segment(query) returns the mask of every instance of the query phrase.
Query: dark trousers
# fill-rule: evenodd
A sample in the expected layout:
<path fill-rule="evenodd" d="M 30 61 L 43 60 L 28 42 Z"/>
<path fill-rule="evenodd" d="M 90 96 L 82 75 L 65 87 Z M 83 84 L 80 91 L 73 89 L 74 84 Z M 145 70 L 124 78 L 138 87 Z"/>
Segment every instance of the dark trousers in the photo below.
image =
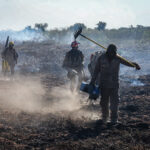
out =
<path fill-rule="evenodd" d="M 110 115 L 111 121 L 117 121 L 118 117 L 118 109 L 119 99 L 118 92 L 118 88 L 101 88 L 101 100 L 100 104 L 102 109 L 102 118 L 104 119 L 108 119 L 109 115 L 109 103 L 110 105 Z"/>

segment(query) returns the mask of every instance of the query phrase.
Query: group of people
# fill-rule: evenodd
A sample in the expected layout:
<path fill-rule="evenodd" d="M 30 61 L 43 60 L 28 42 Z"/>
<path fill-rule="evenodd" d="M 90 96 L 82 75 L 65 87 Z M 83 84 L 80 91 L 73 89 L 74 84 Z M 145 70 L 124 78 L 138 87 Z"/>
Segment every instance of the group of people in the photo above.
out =
<path fill-rule="evenodd" d="M 118 110 L 119 98 L 118 94 L 119 84 L 119 75 L 120 63 L 129 67 L 133 67 L 134 66 L 118 57 L 117 56 L 117 48 L 114 44 L 110 44 L 107 49 L 106 52 L 96 52 L 95 54 L 97 57 L 96 61 L 94 65 L 92 63 L 92 57 L 88 67 L 91 75 L 91 80 L 89 84 L 89 87 L 93 87 L 96 82 L 99 86 L 99 87 L 101 94 L 101 98 L 100 103 L 102 110 L 102 119 L 103 123 L 107 123 L 107 122 L 109 118 L 109 103 L 110 105 L 110 119 L 111 123 L 117 123 L 118 119 Z M 67 77 L 70 79 L 71 83 L 71 91 L 73 91 L 80 88 L 81 83 L 83 80 L 85 76 L 84 71 L 84 63 L 83 65 L 84 60 L 84 56 L 82 52 L 78 49 L 79 45 L 78 41 L 73 41 L 71 44 L 71 50 L 66 53 L 65 58 L 63 62 L 63 68 L 65 68 L 68 72 Z M 2 57 L 2 70 L 5 75 L 9 70 L 13 76 L 14 72 L 14 68 L 17 63 L 18 55 L 15 49 L 14 48 L 14 44 L 13 42 L 9 42 L 9 46 L 5 48 L 3 52 L 1 53 Z M 132 62 L 137 70 L 140 70 L 140 66 L 136 63 Z M 76 82 L 76 75 L 78 78 L 78 82 Z"/>
<path fill-rule="evenodd" d="M 112 124 L 116 124 L 118 120 L 118 111 L 119 97 L 118 93 L 119 85 L 119 75 L 120 63 L 129 67 L 134 67 L 131 64 L 118 57 L 117 56 L 117 48 L 114 44 L 110 44 L 105 52 L 99 53 L 95 53 L 99 56 L 95 64 L 93 71 L 92 72 L 91 64 L 89 64 L 89 70 L 91 74 L 91 80 L 89 84 L 89 87 L 93 87 L 96 82 L 99 86 L 101 94 L 101 98 L 100 103 L 102 110 L 102 121 L 103 123 L 107 123 L 109 118 L 109 103 L 110 105 L 110 121 Z M 68 52 L 67 52 L 63 63 L 63 67 L 68 71 L 68 77 L 72 82 L 72 78 L 74 80 L 74 79 L 75 75 L 78 76 L 78 88 L 82 81 L 84 76 L 83 75 L 83 64 L 84 58 L 83 54 L 78 48 L 79 43 L 75 41 L 71 44 L 72 49 Z M 137 70 L 140 70 L 140 66 L 136 63 L 132 62 Z M 73 86 L 74 81 L 71 83 L 71 90 L 73 90 L 72 86 Z"/>

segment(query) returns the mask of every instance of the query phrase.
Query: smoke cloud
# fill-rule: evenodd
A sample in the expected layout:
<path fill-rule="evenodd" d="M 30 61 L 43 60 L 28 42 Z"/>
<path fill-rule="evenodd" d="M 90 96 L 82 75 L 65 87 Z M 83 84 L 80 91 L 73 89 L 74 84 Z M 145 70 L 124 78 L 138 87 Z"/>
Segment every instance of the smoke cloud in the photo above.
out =
<path fill-rule="evenodd" d="M 29 112 L 40 111 L 41 109 L 42 102 L 45 92 L 39 79 L 38 78 L 28 77 L 20 77 L 20 76 L 14 79 L 9 78 L 5 78 L 1 79 L 1 86 L 0 91 L 1 89 L 0 101 L 4 107 L 5 107 L 16 110 L 17 111 L 25 111 Z"/>
<path fill-rule="evenodd" d="M 31 31 L 29 30 L 13 31 L 11 30 L 3 30 L 5 31 L 0 31 L 0 42 L 3 42 L 3 44 L 6 40 L 7 36 L 10 36 L 10 40 L 17 42 L 30 41 L 36 41 L 38 42 L 46 40 L 46 36 L 45 36 L 40 32 L 39 32 L 32 30 Z"/>
<path fill-rule="evenodd" d="M 85 107 L 87 102 L 87 96 L 80 94 L 76 92 L 72 93 L 69 88 L 68 84 L 61 86 L 57 87 L 53 87 L 50 91 L 46 92 L 46 90 L 42 84 L 40 78 L 41 77 L 32 77 L 34 76 L 26 77 L 22 76 L 18 76 L 14 78 L 16 79 L 6 78 L 0 78 L 0 93 L 1 91 L 0 100 L 0 108 L 9 111 L 13 113 L 18 113 L 22 112 L 31 113 L 50 114 L 49 113 L 64 117 L 66 117 L 74 119 L 96 119 L 100 117 L 100 112 L 91 108 Z"/>

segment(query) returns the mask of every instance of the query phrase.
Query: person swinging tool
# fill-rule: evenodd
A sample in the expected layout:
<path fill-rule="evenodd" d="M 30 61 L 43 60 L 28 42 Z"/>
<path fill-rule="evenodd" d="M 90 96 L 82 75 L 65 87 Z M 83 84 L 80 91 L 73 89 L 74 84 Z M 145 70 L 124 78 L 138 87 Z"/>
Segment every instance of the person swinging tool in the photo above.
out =
<path fill-rule="evenodd" d="M 77 41 L 73 41 L 71 44 L 71 47 L 72 49 L 66 53 L 65 58 L 63 62 L 63 68 L 65 68 L 68 72 L 67 76 L 70 80 L 71 82 L 70 87 L 71 91 L 73 91 L 77 89 L 79 89 L 80 86 L 83 78 L 84 73 L 83 72 L 83 66 L 84 56 L 83 54 L 78 48 L 79 43 Z M 78 84 L 76 89 L 76 87 L 76 75 L 78 78 Z"/>
<path fill-rule="evenodd" d="M 9 46 L 7 48 L 6 46 L 4 50 L 1 54 L 3 60 L 2 63 L 2 70 L 4 74 L 5 76 L 7 72 L 11 71 L 11 75 L 15 74 L 14 73 L 14 68 L 17 63 L 18 55 L 15 49 L 14 48 L 14 44 L 13 42 L 9 42 Z"/>
<path fill-rule="evenodd" d="M 88 40 L 102 48 L 106 50 L 107 51 L 101 54 L 96 62 L 96 65 L 94 69 L 94 73 L 90 72 L 92 73 L 92 78 L 89 85 L 89 93 L 91 93 L 96 81 L 100 82 L 98 83 L 100 88 L 101 98 L 101 102 L 100 102 L 102 109 L 102 119 L 103 123 L 106 123 L 108 119 L 109 115 L 109 102 L 110 100 L 111 119 L 111 123 L 115 124 L 116 122 L 117 124 L 118 116 L 118 108 L 119 98 L 118 94 L 119 84 L 119 74 L 120 64 L 123 64 L 127 66 L 137 68 L 135 69 L 140 70 L 140 66 L 136 63 L 135 62 L 131 62 L 127 60 L 118 54 L 117 53 L 117 47 L 113 44 L 111 44 L 106 48 L 100 44 L 93 40 L 89 38 L 82 34 L 82 27 L 81 27 L 75 32 L 74 37 L 76 40 L 79 35 L 82 37 Z"/>
<path fill-rule="evenodd" d="M 102 110 L 102 119 L 103 123 L 106 123 L 108 121 L 109 113 L 109 102 L 110 104 L 110 119 L 112 124 L 113 124 L 117 123 L 118 117 L 118 110 L 119 98 L 118 94 L 119 84 L 119 72 L 120 64 L 127 65 L 125 66 L 133 67 L 132 63 L 138 71 L 139 69 L 140 71 L 140 66 L 136 63 L 135 62 L 129 63 L 126 61 L 118 57 L 117 56 L 117 48 L 114 44 L 110 44 L 105 52 L 100 55 L 96 63 L 96 64 L 92 78 L 90 84 L 91 86 L 94 85 L 97 79 L 98 78 L 100 90 L 101 92 L 101 99 L 100 103 Z"/>

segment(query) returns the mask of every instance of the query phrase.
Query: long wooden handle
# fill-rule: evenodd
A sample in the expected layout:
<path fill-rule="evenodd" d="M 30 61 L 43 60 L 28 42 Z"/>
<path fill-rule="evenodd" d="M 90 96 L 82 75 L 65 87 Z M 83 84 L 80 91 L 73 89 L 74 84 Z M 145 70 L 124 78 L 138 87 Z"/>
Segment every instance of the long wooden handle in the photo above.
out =
<path fill-rule="evenodd" d="M 108 49 L 106 48 L 100 44 L 89 38 L 81 34 L 80 35 L 88 40 L 101 47 L 106 50 Z M 117 53 L 117 57 L 118 57 L 123 60 L 129 64 L 134 67 L 136 67 L 135 64 L 134 64 L 131 62 L 130 62 L 118 54 Z"/>

